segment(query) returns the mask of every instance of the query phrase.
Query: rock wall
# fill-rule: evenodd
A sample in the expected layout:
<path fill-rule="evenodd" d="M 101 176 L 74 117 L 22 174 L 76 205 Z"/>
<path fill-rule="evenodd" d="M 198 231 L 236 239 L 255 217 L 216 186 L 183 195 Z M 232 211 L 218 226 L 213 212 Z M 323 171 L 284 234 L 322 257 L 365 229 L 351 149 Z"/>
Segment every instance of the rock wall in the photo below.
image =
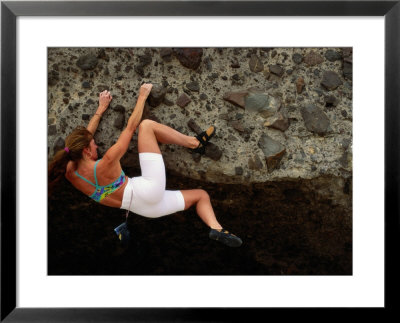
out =
<path fill-rule="evenodd" d="M 48 48 L 48 152 L 50 157 L 57 148 L 64 148 L 64 137 L 78 125 L 86 125 L 97 108 L 98 94 L 105 89 L 111 91 L 113 98 L 110 107 L 103 117 L 95 137 L 100 156 L 116 141 L 135 105 L 140 85 L 146 81 L 155 84 L 145 107 L 145 117 L 164 123 L 188 135 L 193 135 L 213 124 L 218 130 L 204 156 L 191 153 L 184 147 L 161 145 L 171 188 L 186 189 L 194 186 L 207 188 L 213 195 L 213 202 L 224 219 L 224 209 L 237 212 L 230 225 L 234 228 L 249 227 L 244 240 L 252 240 L 251 225 L 257 225 L 260 230 L 270 231 L 271 216 L 278 227 L 283 226 L 281 235 L 292 236 L 291 245 L 299 241 L 301 234 L 292 235 L 287 232 L 303 232 L 309 250 L 314 249 L 318 255 L 329 253 L 329 260 L 342 264 L 331 271 L 323 269 L 323 273 L 351 273 L 352 187 L 352 48 L 64 48 Z M 136 138 L 135 134 L 128 152 L 120 162 L 128 175 L 135 176 L 139 174 Z M 271 265 L 269 256 L 258 251 L 257 262 Z M 304 273 L 309 271 L 291 268 L 295 273 Z M 277 229 L 275 246 L 280 244 Z M 286 242 L 281 241 L 280 249 L 285 249 Z"/>
<path fill-rule="evenodd" d="M 244 49 L 240 48 L 206 48 L 202 49 L 136 48 L 103 49 L 91 48 L 50 48 L 48 52 L 49 60 L 49 153 L 55 147 L 62 146 L 62 138 L 78 124 L 86 124 L 97 107 L 98 93 L 105 89 L 111 91 L 113 98 L 110 109 L 104 116 L 96 135 L 101 154 L 116 141 L 135 104 L 139 87 L 144 82 L 152 82 L 155 86 L 147 106 L 146 116 L 171 126 L 184 133 L 194 135 L 197 129 L 205 129 L 212 124 L 219 130 L 212 141 L 214 145 L 208 148 L 206 157 L 189 154 L 186 148 L 167 146 L 163 147 L 166 165 L 186 177 L 220 183 L 250 183 L 292 178 L 315 178 L 322 175 L 331 175 L 347 178 L 351 175 L 352 112 L 351 49 L 283 48 Z M 137 167 L 136 145 L 133 139 L 131 148 L 122 161 L 124 167 Z"/>

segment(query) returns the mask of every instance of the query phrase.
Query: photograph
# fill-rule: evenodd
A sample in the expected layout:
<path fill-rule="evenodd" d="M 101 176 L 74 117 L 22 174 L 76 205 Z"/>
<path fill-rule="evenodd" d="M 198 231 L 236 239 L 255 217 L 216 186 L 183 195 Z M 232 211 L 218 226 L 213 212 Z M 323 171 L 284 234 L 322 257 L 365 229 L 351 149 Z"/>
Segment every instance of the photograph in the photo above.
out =
<path fill-rule="evenodd" d="M 48 275 L 352 275 L 352 162 L 353 90 L 352 77 L 353 51 L 352 47 L 114 47 L 47 47 L 48 187 Z"/>
<path fill-rule="evenodd" d="M 399 286 L 396 263 L 399 243 L 399 105 L 400 5 L 398 0 L 233 1 L 169 0 L 146 1 L 39 1 L 1 0 L 1 237 L 0 322 L 46 321 L 50 322 L 125 321 L 241 322 L 278 311 L 284 319 L 325 309 L 331 318 L 344 310 L 381 320 L 399 311 L 395 296 Z"/>

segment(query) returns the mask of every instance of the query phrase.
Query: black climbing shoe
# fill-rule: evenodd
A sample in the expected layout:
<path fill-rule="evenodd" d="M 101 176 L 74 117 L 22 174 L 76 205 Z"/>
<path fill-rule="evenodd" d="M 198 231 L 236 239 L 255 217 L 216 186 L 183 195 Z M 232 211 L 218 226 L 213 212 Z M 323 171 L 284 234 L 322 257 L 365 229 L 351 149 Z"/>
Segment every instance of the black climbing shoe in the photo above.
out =
<path fill-rule="evenodd" d="M 195 137 L 198 141 L 199 139 L 199 144 L 197 148 L 192 149 L 192 152 L 201 154 L 202 156 L 205 152 L 205 147 L 211 139 L 215 134 L 216 130 L 216 127 L 214 126 L 210 126 L 207 130 L 202 132 Z"/>
<path fill-rule="evenodd" d="M 214 240 L 219 241 L 226 245 L 230 247 L 238 247 L 242 245 L 242 240 L 238 237 L 235 235 L 224 229 L 219 230 L 215 229 L 211 229 L 209 233 L 209 238 Z"/>

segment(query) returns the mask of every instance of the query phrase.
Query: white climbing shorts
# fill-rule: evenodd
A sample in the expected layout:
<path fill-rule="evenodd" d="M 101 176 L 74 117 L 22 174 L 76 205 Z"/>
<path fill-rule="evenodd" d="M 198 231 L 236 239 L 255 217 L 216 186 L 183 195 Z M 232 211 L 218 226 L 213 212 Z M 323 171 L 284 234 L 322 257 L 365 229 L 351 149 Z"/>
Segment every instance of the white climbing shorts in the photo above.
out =
<path fill-rule="evenodd" d="M 124 191 L 121 209 L 129 210 L 134 213 L 146 217 L 155 218 L 175 213 L 184 210 L 185 206 L 184 198 L 182 194 L 179 190 L 175 191 L 171 191 L 165 190 L 166 182 L 165 165 L 161 154 L 153 153 L 139 153 L 139 158 L 142 176 L 138 177 L 129 178 Z"/>

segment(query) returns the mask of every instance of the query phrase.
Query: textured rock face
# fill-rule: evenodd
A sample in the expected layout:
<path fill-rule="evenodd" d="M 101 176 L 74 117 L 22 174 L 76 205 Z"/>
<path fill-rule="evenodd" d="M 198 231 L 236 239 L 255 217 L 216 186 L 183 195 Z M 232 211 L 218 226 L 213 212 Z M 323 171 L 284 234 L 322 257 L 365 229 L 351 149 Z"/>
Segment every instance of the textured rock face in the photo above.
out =
<path fill-rule="evenodd" d="M 48 149 L 50 158 L 56 149 L 63 149 L 65 136 L 78 125 L 86 125 L 97 108 L 99 93 L 105 89 L 111 91 L 113 99 L 98 128 L 95 137 L 100 157 L 116 141 L 133 109 L 142 83 L 149 82 L 155 84 L 145 107 L 144 116 L 170 126 L 192 137 L 212 124 L 216 126 L 217 132 L 204 156 L 190 153 L 188 149 L 176 146 L 161 145 L 168 176 L 174 185 L 181 183 L 180 189 L 190 188 L 191 183 L 209 189 L 214 202 L 221 211 L 228 207 L 239 214 L 230 224 L 233 229 L 243 226 L 243 219 L 251 226 L 267 228 L 267 224 L 260 222 L 264 215 L 279 216 L 289 232 L 295 232 L 299 223 L 307 239 L 307 249 L 314 248 L 316 254 L 328 252 L 333 264 L 351 258 L 352 174 L 352 48 L 213 48 L 191 49 L 167 48 L 48 48 Z M 135 134 L 128 151 L 121 161 L 122 167 L 129 176 L 138 176 L 137 134 Z M 270 265 L 267 255 L 256 251 L 257 262 Z M 340 273 L 349 273 L 351 266 L 346 260 Z M 322 227 L 325 233 L 314 240 L 315 230 Z M 251 239 L 252 234 L 249 226 L 247 240 Z M 250 208 L 259 209 L 260 215 Z M 339 246 L 337 237 L 342 237 Z M 321 250 L 323 238 L 325 245 Z"/>
<path fill-rule="evenodd" d="M 344 167 L 340 160 L 345 153 L 351 157 L 351 144 L 344 148 L 342 141 L 352 141 L 352 101 L 350 69 L 352 64 L 351 49 L 283 48 L 272 49 L 236 48 L 173 49 L 143 48 L 49 48 L 49 152 L 51 156 L 55 147 L 77 125 L 86 124 L 97 106 L 99 92 L 105 89 L 110 90 L 113 96 L 111 107 L 104 116 L 95 137 L 101 154 L 116 141 L 134 106 L 140 85 L 144 82 L 153 82 L 154 88 L 147 103 L 145 116 L 166 124 L 188 135 L 196 135 L 187 123 L 192 118 L 202 130 L 213 124 L 219 129 L 212 141 L 222 154 L 218 162 L 206 156 L 194 156 L 182 147 L 162 146 L 167 168 L 175 171 L 185 177 L 205 180 L 216 183 L 241 183 L 264 182 L 290 178 L 316 178 L 320 176 L 331 175 L 346 178 L 351 176 L 351 167 Z M 248 168 L 248 160 L 252 156 L 267 163 L 263 152 L 258 143 L 263 136 L 267 136 L 284 146 L 286 152 L 272 172 L 266 167 L 252 169 Z M 129 151 L 122 161 L 124 168 L 137 167 L 136 135 Z M 239 176 L 236 170 L 240 168 L 244 171 Z"/>

